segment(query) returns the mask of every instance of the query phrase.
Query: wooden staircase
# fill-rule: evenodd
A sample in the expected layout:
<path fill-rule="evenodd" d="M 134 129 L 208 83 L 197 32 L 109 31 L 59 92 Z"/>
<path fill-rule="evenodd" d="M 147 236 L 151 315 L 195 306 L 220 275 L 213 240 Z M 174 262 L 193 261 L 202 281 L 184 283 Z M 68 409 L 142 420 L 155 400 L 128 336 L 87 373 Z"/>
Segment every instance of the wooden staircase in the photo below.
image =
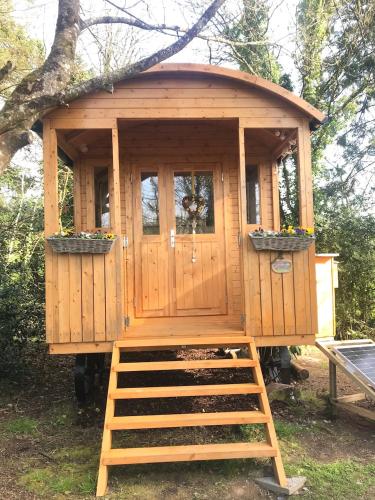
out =
<path fill-rule="evenodd" d="M 114 342 L 106 410 L 96 496 L 105 496 L 108 479 L 108 467 L 114 465 L 185 461 L 271 457 L 276 479 L 281 486 L 286 486 L 287 482 L 280 453 L 269 403 L 254 341 L 251 337 L 229 337 L 196 338 L 131 339 Z M 112 432 L 119 430 L 243 424 L 260 424 L 265 426 L 266 442 L 234 443 L 112 449 Z M 115 416 L 115 400 L 129 399 L 158 398 L 219 395 L 237 395 L 239 394 L 257 394 L 259 399 L 259 411 L 243 411 L 204 413 L 127 416 Z M 251 368 L 253 376 L 252 383 L 161 387 L 118 388 L 118 373 L 123 372 L 198 369 L 214 369 L 217 368 Z M 231 359 L 146 362 L 130 362 L 124 363 L 120 361 L 120 352 L 129 349 L 161 347 L 176 349 L 198 347 L 229 346 L 227 345 L 248 346 L 249 358 L 241 359 Z"/>

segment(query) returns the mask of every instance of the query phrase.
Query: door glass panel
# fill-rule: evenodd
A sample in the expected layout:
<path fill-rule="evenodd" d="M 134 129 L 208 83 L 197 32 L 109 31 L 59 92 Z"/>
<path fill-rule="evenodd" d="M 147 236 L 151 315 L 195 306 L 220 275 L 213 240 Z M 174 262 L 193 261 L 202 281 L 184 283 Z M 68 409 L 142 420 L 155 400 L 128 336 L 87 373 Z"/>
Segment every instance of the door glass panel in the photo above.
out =
<path fill-rule="evenodd" d="M 94 167 L 94 180 L 95 202 L 95 227 L 100 228 L 108 228 L 110 225 L 109 193 L 108 172 L 108 167 Z"/>
<path fill-rule="evenodd" d="M 198 171 L 194 172 L 174 172 L 174 179 L 175 207 L 176 229 L 176 234 L 203 234 L 215 232 L 214 217 L 214 198 L 213 175 L 213 171 Z"/>
<path fill-rule="evenodd" d="M 158 178 L 157 172 L 141 172 L 141 189 L 142 211 L 142 217 L 143 235 L 155 235 L 160 234 L 159 211 L 159 201 Z"/>

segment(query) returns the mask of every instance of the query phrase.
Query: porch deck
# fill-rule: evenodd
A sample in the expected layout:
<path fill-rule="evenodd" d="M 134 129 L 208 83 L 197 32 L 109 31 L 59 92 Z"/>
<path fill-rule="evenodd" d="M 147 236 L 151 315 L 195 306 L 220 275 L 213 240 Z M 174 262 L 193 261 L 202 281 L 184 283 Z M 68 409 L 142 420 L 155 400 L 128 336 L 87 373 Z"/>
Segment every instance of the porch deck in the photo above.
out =
<path fill-rule="evenodd" d="M 196 337 L 200 338 L 213 336 L 225 338 L 229 336 L 244 336 L 245 332 L 239 321 L 239 318 L 235 318 L 227 316 L 200 316 L 198 317 L 180 317 L 135 319 L 132 324 L 123 334 L 123 338 L 151 339 L 154 338 L 187 337 L 191 338 Z"/>

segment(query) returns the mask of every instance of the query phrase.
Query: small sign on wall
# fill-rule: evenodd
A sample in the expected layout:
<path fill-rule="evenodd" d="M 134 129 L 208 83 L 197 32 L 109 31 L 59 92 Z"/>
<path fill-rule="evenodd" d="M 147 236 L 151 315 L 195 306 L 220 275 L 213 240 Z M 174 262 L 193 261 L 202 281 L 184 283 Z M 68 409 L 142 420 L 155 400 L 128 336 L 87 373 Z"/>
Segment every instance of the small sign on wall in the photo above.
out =
<path fill-rule="evenodd" d="M 272 269 L 275 273 L 282 274 L 290 272 L 292 269 L 292 261 L 287 259 L 277 258 L 272 263 Z"/>

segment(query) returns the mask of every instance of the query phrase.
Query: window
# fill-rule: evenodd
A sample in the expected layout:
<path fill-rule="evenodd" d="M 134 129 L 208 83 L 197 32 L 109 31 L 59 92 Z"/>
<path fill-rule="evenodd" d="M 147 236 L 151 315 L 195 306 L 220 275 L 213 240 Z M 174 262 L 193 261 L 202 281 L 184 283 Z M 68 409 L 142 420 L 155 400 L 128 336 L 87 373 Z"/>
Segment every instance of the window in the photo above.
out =
<path fill-rule="evenodd" d="M 204 171 L 188 172 L 175 172 L 174 177 L 175 207 L 176 229 L 176 234 L 203 234 L 215 232 L 214 215 L 214 198 L 213 175 L 213 171 Z"/>
<path fill-rule="evenodd" d="M 260 194 L 259 175 L 259 171 L 258 166 L 254 165 L 247 165 L 246 168 L 246 196 L 247 208 L 246 206 L 247 214 L 247 224 L 260 224 Z"/>
<path fill-rule="evenodd" d="M 109 192 L 108 167 L 94 167 L 94 181 L 95 203 L 95 226 L 98 228 L 106 228 L 110 227 L 110 219 L 109 196 Z"/>
<path fill-rule="evenodd" d="M 156 235 L 160 234 L 159 211 L 159 201 L 158 178 L 157 172 L 141 172 L 141 191 L 142 213 L 142 219 L 143 235 Z"/>

